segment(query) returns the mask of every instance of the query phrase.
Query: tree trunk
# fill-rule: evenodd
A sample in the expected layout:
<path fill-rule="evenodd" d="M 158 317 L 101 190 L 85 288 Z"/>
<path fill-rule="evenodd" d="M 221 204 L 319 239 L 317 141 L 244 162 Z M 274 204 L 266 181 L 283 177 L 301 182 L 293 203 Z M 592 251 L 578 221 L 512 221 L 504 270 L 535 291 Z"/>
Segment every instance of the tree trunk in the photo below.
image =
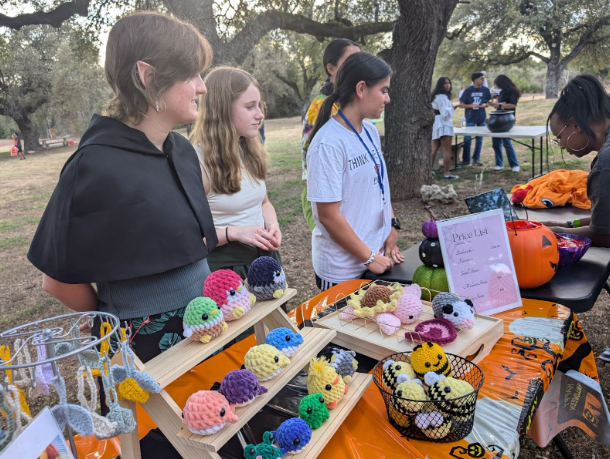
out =
<path fill-rule="evenodd" d="M 432 77 L 438 49 L 444 37 L 449 20 L 457 4 L 457 0 L 399 0 L 400 16 L 393 33 L 393 46 L 390 54 L 392 67 L 394 71 L 390 88 L 391 103 L 386 107 L 385 126 L 385 156 L 389 177 L 392 199 L 396 201 L 420 195 L 421 186 L 429 181 L 430 175 L 431 137 L 434 118 L 430 98 Z"/>
<path fill-rule="evenodd" d="M 39 141 L 39 133 L 31 117 L 31 113 L 21 113 L 17 116 L 12 116 L 20 131 L 23 144 L 23 151 L 25 152 L 35 150 L 33 151 L 41 150 L 41 145 Z"/>
<path fill-rule="evenodd" d="M 559 91 L 559 82 L 565 67 L 560 62 L 560 55 L 559 51 L 551 50 L 551 54 L 550 59 L 547 65 L 546 80 L 546 86 L 545 93 L 546 99 L 557 99 Z"/>

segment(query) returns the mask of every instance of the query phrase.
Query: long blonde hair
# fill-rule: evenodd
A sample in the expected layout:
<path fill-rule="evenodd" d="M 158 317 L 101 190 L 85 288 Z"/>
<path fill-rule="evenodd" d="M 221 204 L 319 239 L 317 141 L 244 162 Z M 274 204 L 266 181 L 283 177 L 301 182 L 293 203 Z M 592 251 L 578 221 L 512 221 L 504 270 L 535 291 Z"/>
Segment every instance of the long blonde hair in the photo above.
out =
<path fill-rule="evenodd" d="M 190 139 L 194 145 L 199 145 L 203 153 L 205 170 L 209 173 L 211 189 L 216 193 L 230 195 L 241 191 L 242 165 L 256 185 L 267 178 L 267 154 L 258 135 L 254 138 L 246 138 L 238 136 L 232 120 L 234 102 L 253 84 L 261 91 L 260 86 L 254 77 L 244 70 L 228 67 L 218 67 L 210 72 L 204 80 L 208 93 L 199 97 L 199 114 Z"/>

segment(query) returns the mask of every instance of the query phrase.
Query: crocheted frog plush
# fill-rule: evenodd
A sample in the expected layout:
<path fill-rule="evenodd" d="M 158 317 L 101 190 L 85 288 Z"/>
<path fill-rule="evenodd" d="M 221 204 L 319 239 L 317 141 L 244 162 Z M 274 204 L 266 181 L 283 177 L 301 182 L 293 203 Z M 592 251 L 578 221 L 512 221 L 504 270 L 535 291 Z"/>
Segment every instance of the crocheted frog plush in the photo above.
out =
<path fill-rule="evenodd" d="M 247 459 L 281 459 L 283 455 L 279 448 L 273 445 L 274 438 L 271 432 L 265 432 L 263 439 L 263 443 L 257 444 L 258 445 L 248 444 L 244 449 L 244 457 Z"/>
<path fill-rule="evenodd" d="M 330 414 L 328 409 L 326 406 L 323 394 L 319 392 L 314 394 L 308 395 L 302 398 L 298 406 L 299 417 L 308 423 L 311 429 L 317 429 L 329 418 Z"/>
<path fill-rule="evenodd" d="M 222 311 L 215 301 L 209 298 L 203 297 L 199 297 L 192 300 L 187 306 L 184 313 L 183 322 L 184 331 L 183 335 L 188 338 L 205 343 L 207 343 L 218 336 L 228 328 L 227 324 L 224 320 Z"/>

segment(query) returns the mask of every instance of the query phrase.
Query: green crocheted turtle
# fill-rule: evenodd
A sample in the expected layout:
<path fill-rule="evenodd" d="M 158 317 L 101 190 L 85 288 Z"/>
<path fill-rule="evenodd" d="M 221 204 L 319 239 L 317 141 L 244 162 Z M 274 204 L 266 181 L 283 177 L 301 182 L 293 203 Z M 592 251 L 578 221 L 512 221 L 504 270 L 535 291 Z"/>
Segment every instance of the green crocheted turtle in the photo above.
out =
<path fill-rule="evenodd" d="M 299 417 L 305 421 L 313 429 L 317 429 L 329 418 L 330 414 L 323 397 L 323 394 L 318 392 L 304 397 L 301 399 L 298 410 L 299 412 Z"/>

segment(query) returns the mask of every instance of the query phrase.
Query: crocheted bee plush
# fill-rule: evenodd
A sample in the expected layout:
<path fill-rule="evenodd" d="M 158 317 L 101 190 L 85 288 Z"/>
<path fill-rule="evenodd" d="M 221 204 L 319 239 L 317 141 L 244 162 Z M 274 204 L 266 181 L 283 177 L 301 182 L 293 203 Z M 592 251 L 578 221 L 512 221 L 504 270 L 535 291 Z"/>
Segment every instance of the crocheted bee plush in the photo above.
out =
<path fill-rule="evenodd" d="M 267 393 L 268 389 L 260 384 L 255 374 L 245 368 L 228 372 L 222 380 L 218 391 L 226 397 L 229 403 L 238 407 L 247 405 L 253 402 L 257 396 Z"/>
<path fill-rule="evenodd" d="M 408 362 L 400 361 L 397 362 L 389 358 L 382 366 L 383 370 L 382 379 L 387 388 L 392 392 L 398 384 L 397 379 L 400 374 L 406 374 L 411 379 L 415 379 L 416 375 L 412 366 Z"/>
<path fill-rule="evenodd" d="M 229 269 L 221 269 L 210 274 L 205 280 L 203 293 L 205 297 L 213 299 L 221 308 L 225 321 L 232 321 L 240 318 L 250 311 L 257 298 L 248 291 L 239 275 Z"/>
<path fill-rule="evenodd" d="M 297 352 L 299 347 L 304 341 L 302 335 L 299 333 L 295 333 L 287 327 L 281 327 L 272 330 L 268 333 L 265 339 L 265 343 L 273 346 L 279 350 L 288 357 L 293 357 Z"/>
<path fill-rule="evenodd" d="M 281 370 L 290 364 L 290 359 L 273 346 L 266 344 L 251 347 L 244 357 L 244 362 L 245 368 L 255 374 L 259 381 L 265 381 L 271 379 L 279 374 Z"/>
<path fill-rule="evenodd" d="M 308 424 L 303 420 L 299 418 L 291 418 L 281 423 L 276 431 L 271 432 L 275 441 L 283 454 L 296 454 L 302 451 L 307 445 L 311 439 L 312 431 Z"/>
<path fill-rule="evenodd" d="M 322 393 L 328 409 L 332 409 L 336 407 L 338 403 L 348 391 L 348 387 L 343 380 L 325 358 L 313 358 L 310 362 L 307 384 L 309 394 Z"/>
<path fill-rule="evenodd" d="M 444 438 L 451 432 L 451 428 L 453 424 L 451 418 L 443 416 L 440 412 L 432 410 L 424 410 L 425 412 L 418 414 L 415 419 L 415 425 L 429 438 L 438 440 Z"/>
<path fill-rule="evenodd" d="M 279 448 L 273 445 L 273 435 L 269 432 L 265 432 L 263 439 L 263 443 L 257 444 L 258 445 L 248 444 L 244 449 L 244 457 L 247 459 L 281 459 L 283 455 Z"/>
<path fill-rule="evenodd" d="M 206 343 L 218 336 L 228 328 L 227 324 L 224 320 L 222 311 L 214 300 L 204 297 L 198 297 L 191 301 L 187 306 L 184 313 L 183 322 L 184 331 L 183 335 L 188 338 Z"/>
<path fill-rule="evenodd" d="M 329 418 L 330 414 L 328 409 L 326 406 L 322 393 L 318 393 L 308 395 L 302 398 L 299 404 L 298 410 L 300 418 L 307 422 L 311 429 L 317 429 Z"/>
<path fill-rule="evenodd" d="M 452 293 L 442 292 L 435 296 L 432 302 L 432 307 L 436 318 L 443 318 L 450 321 L 457 329 L 470 329 L 474 328 L 475 322 L 474 308 L 471 300 L 469 299 L 462 301 L 460 297 Z"/>
<path fill-rule="evenodd" d="M 280 298 L 284 293 L 287 287 L 286 277 L 283 268 L 277 260 L 267 256 L 262 256 L 253 261 L 250 266 L 247 279 L 249 288 L 258 300 L 269 300 L 275 298 Z"/>
<path fill-rule="evenodd" d="M 437 343 L 427 342 L 415 346 L 411 354 L 411 364 L 416 375 L 420 379 L 428 386 L 432 385 L 439 379 L 439 375 L 451 376 L 451 365 L 444 351 Z"/>
<path fill-rule="evenodd" d="M 455 421 L 466 421 L 473 415 L 475 408 L 476 397 L 463 397 L 474 392 L 474 388 L 466 381 L 450 377 L 442 377 L 429 388 L 428 393 L 430 400 L 441 401 L 435 405 L 443 415 L 451 418 Z"/>
<path fill-rule="evenodd" d="M 421 411 L 427 398 L 427 396 L 421 381 L 417 378 L 411 379 L 408 375 L 403 373 L 398 375 L 397 380 L 398 384 L 394 390 L 389 407 L 389 412 L 390 418 L 400 426 L 407 427 L 412 424 L 412 418 Z"/>
<path fill-rule="evenodd" d="M 235 422 L 239 419 L 235 414 L 233 406 L 229 404 L 225 396 L 215 391 L 205 391 L 201 390 L 191 395 L 188 399 L 182 413 L 183 420 L 191 432 L 202 435 L 210 435 L 215 433 L 224 428 L 227 422 Z"/>

